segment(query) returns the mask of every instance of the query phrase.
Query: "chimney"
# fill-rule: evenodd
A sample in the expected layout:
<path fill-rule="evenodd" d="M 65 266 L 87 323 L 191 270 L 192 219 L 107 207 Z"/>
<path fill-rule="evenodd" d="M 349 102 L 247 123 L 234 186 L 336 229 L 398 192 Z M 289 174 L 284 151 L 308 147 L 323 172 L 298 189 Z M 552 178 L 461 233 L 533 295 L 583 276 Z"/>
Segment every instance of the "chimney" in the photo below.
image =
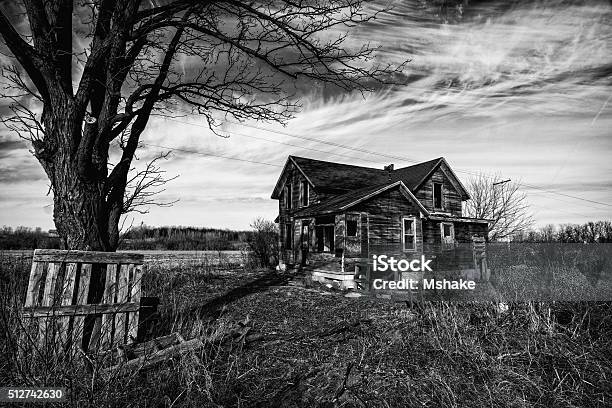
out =
<path fill-rule="evenodd" d="M 388 182 L 391 182 L 392 177 L 391 176 L 392 171 L 393 173 L 394 168 L 394 164 L 390 164 L 386 166 L 384 166 L 383 170 L 386 171 L 387 171 L 388 177 Z"/>

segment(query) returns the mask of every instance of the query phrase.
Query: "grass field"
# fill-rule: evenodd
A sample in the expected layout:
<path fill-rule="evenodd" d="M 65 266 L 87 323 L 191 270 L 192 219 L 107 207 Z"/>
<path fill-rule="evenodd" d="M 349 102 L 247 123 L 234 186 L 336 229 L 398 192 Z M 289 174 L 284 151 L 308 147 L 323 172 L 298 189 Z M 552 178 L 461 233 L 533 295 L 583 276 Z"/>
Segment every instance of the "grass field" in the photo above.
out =
<path fill-rule="evenodd" d="M 348 298 L 342 293 L 323 287 L 296 287 L 286 285 L 291 276 L 250 268 L 248 259 L 239 253 L 178 253 L 150 253 L 143 288 L 145 295 L 161 297 L 159 335 L 179 330 L 186 339 L 198 337 L 204 342 L 204 349 L 171 360 L 148 371 L 121 377 L 102 377 L 36 354 L 16 360 L 12 345 L 13 327 L 29 270 L 28 256 L 3 258 L 0 267 L 3 336 L 0 353 L 0 385 L 62 385 L 68 388 L 72 406 L 263 407 L 551 407 L 603 407 L 612 405 L 612 305 L 605 303 L 514 303 L 502 314 L 493 304 L 453 304 L 440 302 L 409 305 L 370 297 Z"/>

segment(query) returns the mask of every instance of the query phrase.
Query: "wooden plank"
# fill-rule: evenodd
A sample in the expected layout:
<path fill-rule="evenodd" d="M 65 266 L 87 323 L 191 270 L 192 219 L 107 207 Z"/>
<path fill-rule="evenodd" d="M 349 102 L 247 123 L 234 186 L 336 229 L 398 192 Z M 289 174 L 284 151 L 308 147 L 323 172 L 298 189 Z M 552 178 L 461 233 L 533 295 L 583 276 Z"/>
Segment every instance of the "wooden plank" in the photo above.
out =
<path fill-rule="evenodd" d="M 102 323 L 102 317 L 96 317 L 94 321 L 94 325 L 92 331 L 89 343 L 87 346 L 87 352 L 90 353 L 96 352 L 101 349 L 100 346 L 101 329 Z"/>
<path fill-rule="evenodd" d="M 132 264 L 122 264 L 119 269 L 119 273 L 117 285 L 117 303 L 127 303 L 129 296 L 129 278 L 131 273 L 133 273 L 134 265 Z M 114 342 L 115 346 L 126 344 L 125 337 L 126 331 L 127 317 L 125 313 L 118 313 L 115 318 L 115 329 Z"/>
<path fill-rule="evenodd" d="M 107 304 L 111 304 L 116 302 L 117 286 L 117 264 L 108 264 L 106 270 L 106 274 L 105 287 L 102 301 Z M 101 343 L 100 347 L 104 350 L 112 348 L 112 337 L 115 319 L 113 314 L 103 314 L 100 329 Z"/>
<path fill-rule="evenodd" d="M 77 290 L 77 296 L 75 301 L 75 305 L 86 305 L 88 299 L 90 282 L 91 278 L 92 264 L 85 263 L 81 265 L 78 287 Z M 84 350 L 88 350 L 88 346 L 82 344 L 84 327 L 84 315 L 74 317 L 72 336 L 73 344 L 78 345 Z"/>
<path fill-rule="evenodd" d="M 56 283 L 58 275 L 60 270 L 61 264 L 56 262 L 51 262 L 48 266 L 47 276 L 45 282 L 45 286 L 41 303 L 42 306 L 52 306 L 54 301 Z"/>
<path fill-rule="evenodd" d="M 64 279 L 62 283 L 60 297 L 60 306 L 66 306 L 71 305 L 74 295 L 77 267 L 77 263 L 68 263 L 66 266 L 66 270 L 64 275 Z M 71 317 L 68 316 L 58 318 L 58 334 L 60 343 L 62 346 L 67 345 L 69 337 L 69 333 Z"/>
<path fill-rule="evenodd" d="M 121 364 L 102 370 L 102 374 L 107 375 L 128 374 L 135 371 L 145 369 L 163 361 L 175 355 L 196 350 L 204 346 L 200 339 L 193 339 L 155 352 L 149 355 L 130 360 L 123 364 Z"/>
<path fill-rule="evenodd" d="M 85 263 L 81 265 L 81 267 L 78 287 L 77 290 L 77 295 L 75 303 L 77 305 L 83 305 L 87 304 L 89 292 L 89 288 L 91 279 L 92 268 L 92 264 Z"/>
<path fill-rule="evenodd" d="M 129 298 L 130 302 L 136 304 L 140 304 L 141 291 L 142 269 L 142 265 L 134 265 L 131 281 Z M 128 333 L 127 342 L 134 342 L 137 340 L 137 336 L 139 320 L 139 312 L 133 312 L 128 314 Z"/>
<path fill-rule="evenodd" d="M 95 263 L 111 263 L 142 264 L 144 261 L 144 255 L 135 253 L 111 252 L 80 251 L 74 250 L 68 250 L 38 249 L 34 251 L 33 261 L 37 262 L 41 261 L 56 262 L 72 262 Z"/>
<path fill-rule="evenodd" d="M 153 339 L 142 343 L 130 346 L 130 351 L 136 358 L 148 355 L 156 351 L 175 345 L 182 343 L 184 340 L 177 331 L 171 334 Z"/>
<path fill-rule="evenodd" d="M 67 305 L 71 305 L 74 293 L 77 269 L 77 263 L 67 263 L 66 266 L 66 270 L 62 287 L 62 293 L 60 299 L 60 304 L 63 306 Z"/>
<path fill-rule="evenodd" d="M 56 306 L 24 308 L 23 313 L 23 317 L 28 318 L 34 318 L 58 316 L 84 316 L 92 314 L 111 314 L 118 313 L 137 312 L 140 307 L 138 303 L 128 302 L 129 303 L 117 304 L 101 304 L 79 305 Z"/>
<path fill-rule="evenodd" d="M 54 302 L 55 293 L 57 278 L 62 264 L 55 262 L 51 262 L 48 266 L 47 272 L 41 305 L 44 307 L 52 307 Z M 39 321 L 38 343 L 41 348 L 45 349 L 47 345 L 51 344 L 54 339 L 54 323 L 52 319 L 42 318 Z"/>
<path fill-rule="evenodd" d="M 33 262 L 30 274 L 26 296 L 25 305 L 26 307 L 30 306 L 34 306 L 38 304 L 38 300 L 39 290 L 42 278 L 44 271 L 44 263 L 40 262 Z"/>

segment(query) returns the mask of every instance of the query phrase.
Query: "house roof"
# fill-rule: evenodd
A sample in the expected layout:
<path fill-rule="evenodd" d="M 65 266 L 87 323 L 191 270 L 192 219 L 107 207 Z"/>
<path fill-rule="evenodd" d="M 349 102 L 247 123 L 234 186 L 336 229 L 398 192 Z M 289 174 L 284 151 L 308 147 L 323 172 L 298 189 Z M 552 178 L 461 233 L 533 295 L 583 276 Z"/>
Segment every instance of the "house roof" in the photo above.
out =
<path fill-rule="evenodd" d="M 279 198 L 281 186 L 282 177 L 288 164 L 292 162 L 314 188 L 322 190 L 334 190 L 338 191 L 347 190 L 359 190 L 365 188 L 372 188 L 393 182 L 401 181 L 413 194 L 427 178 L 440 164 L 444 163 L 450 168 L 443 157 L 438 158 L 390 171 L 378 168 L 350 165 L 295 156 L 289 156 L 284 168 L 272 194 L 273 199 Z M 469 198 L 467 192 L 457 177 L 451 170 L 461 189 L 463 196 Z"/>
<path fill-rule="evenodd" d="M 357 189 L 376 184 L 380 184 L 388 181 L 388 175 L 387 171 L 381 169 L 351 165 L 317 160 L 294 156 L 290 156 L 294 162 L 308 177 L 315 187 L 325 189 Z"/>
<path fill-rule="evenodd" d="M 423 213 L 427 215 L 428 211 L 425 208 L 405 185 L 401 180 L 390 183 L 378 184 L 351 191 L 341 195 L 328 199 L 322 203 L 303 208 L 298 210 L 292 214 L 296 217 L 307 217 L 316 215 L 329 214 L 348 209 L 349 208 L 367 199 L 382 193 L 390 189 L 398 187 L 402 192 L 406 198 L 415 202 Z"/>
<path fill-rule="evenodd" d="M 392 174 L 392 180 L 399 180 L 403 181 L 405 185 L 413 191 L 415 191 L 425 179 L 444 159 L 441 157 L 435 159 L 398 169 L 394 170 Z"/>

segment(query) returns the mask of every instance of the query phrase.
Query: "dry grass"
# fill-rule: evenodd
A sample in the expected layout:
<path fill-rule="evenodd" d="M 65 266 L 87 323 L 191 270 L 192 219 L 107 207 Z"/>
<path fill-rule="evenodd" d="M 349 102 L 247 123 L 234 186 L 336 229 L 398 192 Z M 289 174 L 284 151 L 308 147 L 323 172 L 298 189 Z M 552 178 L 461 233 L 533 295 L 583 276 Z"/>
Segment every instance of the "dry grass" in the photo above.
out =
<path fill-rule="evenodd" d="M 507 313 L 500 313 L 490 304 L 425 303 L 409 309 L 406 304 L 370 298 L 345 298 L 339 292 L 283 286 L 285 278 L 274 273 L 207 261 L 175 266 L 153 265 L 147 271 L 144 291 L 161 297 L 159 335 L 178 330 L 185 338 L 200 337 L 206 346 L 197 353 L 173 359 L 153 369 L 126 377 L 103 378 L 86 370 L 75 361 L 59 361 L 40 353 L 16 360 L 13 341 L 19 321 L 18 309 L 24 292 L 22 285 L 29 270 L 29 261 L 25 260 L 0 263 L 3 337 L 0 346 L 0 383 L 14 385 L 60 385 L 68 387 L 72 405 L 97 407 L 130 406 L 344 407 L 465 406 L 569 407 L 610 406 L 612 402 L 612 305 L 604 303 L 537 303 L 511 304 Z"/>

